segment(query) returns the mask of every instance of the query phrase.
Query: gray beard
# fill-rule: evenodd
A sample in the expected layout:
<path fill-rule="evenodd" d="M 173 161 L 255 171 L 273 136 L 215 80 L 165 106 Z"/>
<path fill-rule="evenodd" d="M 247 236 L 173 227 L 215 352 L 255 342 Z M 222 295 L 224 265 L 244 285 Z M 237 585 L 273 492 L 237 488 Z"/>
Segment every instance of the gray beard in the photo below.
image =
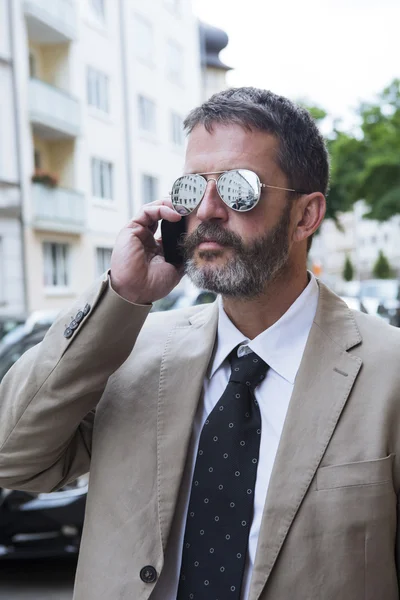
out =
<path fill-rule="evenodd" d="M 289 230 L 291 206 L 289 202 L 284 213 L 275 228 L 262 237 L 245 246 L 240 237 L 230 232 L 224 232 L 215 224 L 202 223 L 194 234 L 188 235 L 184 245 L 185 255 L 185 272 L 196 287 L 219 294 L 226 297 L 238 299 L 249 299 L 258 297 L 265 291 L 267 286 L 284 272 L 287 268 L 289 257 Z M 207 263 L 199 267 L 194 256 L 194 244 L 201 243 L 201 239 L 209 236 L 233 248 L 233 255 L 224 265 L 218 266 L 212 264 L 214 259 L 219 253 L 215 251 L 199 251 L 199 257 Z"/>

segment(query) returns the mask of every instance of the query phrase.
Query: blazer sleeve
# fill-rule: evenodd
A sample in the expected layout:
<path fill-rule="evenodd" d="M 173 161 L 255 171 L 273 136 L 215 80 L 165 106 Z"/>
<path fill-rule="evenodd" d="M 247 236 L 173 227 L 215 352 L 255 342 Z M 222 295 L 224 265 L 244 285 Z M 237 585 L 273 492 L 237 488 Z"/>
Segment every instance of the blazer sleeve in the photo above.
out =
<path fill-rule="evenodd" d="M 24 354 L 7 373 L 0 385 L 0 487 L 37 492 L 46 492 L 55 490 L 90 470 L 91 444 L 95 410 L 110 377 L 129 356 L 151 307 L 131 304 L 116 294 L 110 286 L 106 274 L 85 293 L 72 308 L 59 316 L 41 343 Z"/>

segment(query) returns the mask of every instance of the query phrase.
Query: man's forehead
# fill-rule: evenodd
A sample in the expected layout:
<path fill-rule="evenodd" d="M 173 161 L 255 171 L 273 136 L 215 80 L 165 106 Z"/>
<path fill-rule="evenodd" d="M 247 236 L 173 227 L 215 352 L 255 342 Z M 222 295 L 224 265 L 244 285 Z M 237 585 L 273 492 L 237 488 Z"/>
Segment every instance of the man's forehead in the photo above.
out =
<path fill-rule="evenodd" d="M 277 163 L 278 145 L 276 139 L 261 131 L 259 136 L 236 137 L 230 132 L 225 135 L 223 131 L 215 138 L 212 134 L 198 135 L 194 132 L 189 136 L 185 159 L 184 172 L 191 173 L 224 171 L 240 168 L 244 169 L 257 170 L 268 164 L 272 165 Z"/>

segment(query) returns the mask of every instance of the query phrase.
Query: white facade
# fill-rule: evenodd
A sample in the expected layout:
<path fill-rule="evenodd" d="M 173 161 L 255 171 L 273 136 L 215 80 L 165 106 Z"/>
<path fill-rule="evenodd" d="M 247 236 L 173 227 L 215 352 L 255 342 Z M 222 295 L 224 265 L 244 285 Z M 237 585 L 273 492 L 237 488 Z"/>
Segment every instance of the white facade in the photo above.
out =
<path fill-rule="evenodd" d="M 363 200 L 354 204 L 353 210 L 339 215 L 339 221 L 344 231 L 340 231 L 332 220 L 327 220 L 323 223 L 319 234 L 315 236 L 310 254 L 311 261 L 316 267 L 322 278 L 326 277 L 332 282 L 341 282 L 346 255 L 350 258 L 355 270 L 355 278 L 362 279 L 371 278 L 373 267 L 378 257 L 380 250 L 384 253 L 396 274 L 400 276 L 400 214 L 383 223 L 363 217 L 369 211 Z"/>
<path fill-rule="evenodd" d="M 198 22 L 187 0 L 5 0 L 0 0 L 0 130 L 0 309 L 14 314 L 24 309 L 23 269 L 22 248 L 25 252 L 27 310 L 60 308 L 71 303 L 107 265 L 118 230 L 139 210 L 142 203 L 168 195 L 172 183 L 182 172 L 185 144 L 179 129 L 185 115 L 202 100 Z M 13 95 L 12 64 L 15 70 L 17 97 Z M 23 217 L 23 239 L 18 214 L 21 206 Z M 12 37 L 14 41 L 13 61 L 11 48 Z"/>
<path fill-rule="evenodd" d="M 0 316 L 9 315 L 22 315 L 25 309 L 24 302 L 23 245 L 22 230 L 20 217 L 21 203 L 20 174 L 19 172 L 18 153 L 17 121 L 14 107 L 15 103 L 12 37 L 10 33 L 10 25 L 9 0 L 0 0 L 0 152 Z"/>

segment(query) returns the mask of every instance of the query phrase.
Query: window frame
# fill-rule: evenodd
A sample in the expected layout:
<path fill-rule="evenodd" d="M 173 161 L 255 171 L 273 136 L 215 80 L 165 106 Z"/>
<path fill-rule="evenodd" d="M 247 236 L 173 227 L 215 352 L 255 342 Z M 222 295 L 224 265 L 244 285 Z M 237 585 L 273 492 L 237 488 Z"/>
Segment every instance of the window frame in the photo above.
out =
<path fill-rule="evenodd" d="M 184 130 L 183 125 L 184 121 L 180 114 L 176 113 L 175 111 L 171 111 L 170 125 L 171 129 L 171 140 L 174 146 L 181 148 L 184 146 L 185 139 L 184 134 Z"/>
<path fill-rule="evenodd" d="M 140 130 L 153 134 L 155 134 L 157 130 L 157 106 L 155 101 L 147 96 L 142 94 L 138 94 L 138 122 Z"/>
<path fill-rule="evenodd" d="M 110 247 L 103 246 L 99 246 L 95 248 L 96 260 L 96 276 L 100 276 L 107 271 L 110 267 L 110 262 L 113 249 Z M 105 261 L 105 254 L 109 252 L 109 259 Z M 104 266 L 107 261 L 107 267 Z"/>
<path fill-rule="evenodd" d="M 90 0 L 90 7 L 93 14 L 97 19 L 103 23 L 106 21 L 106 0 Z"/>
<path fill-rule="evenodd" d="M 86 70 L 87 84 L 87 102 L 90 107 L 100 111 L 105 114 L 110 114 L 110 78 L 105 72 L 89 65 L 88 65 Z"/>
<path fill-rule="evenodd" d="M 110 161 L 98 157 L 92 156 L 91 159 L 91 169 L 92 191 L 92 196 L 101 201 L 105 201 L 114 202 L 114 164 Z"/>
<path fill-rule="evenodd" d="M 182 45 L 171 39 L 168 39 L 167 44 L 167 50 L 166 54 L 167 66 L 166 72 L 169 80 L 174 83 L 178 85 L 182 85 L 184 77 L 184 50 Z M 179 56 L 179 61 L 175 59 Z"/>
<path fill-rule="evenodd" d="M 137 58 L 144 63 L 149 65 L 153 65 L 155 60 L 155 43 L 154 28 L 152 22 L 143 16 L 139 14 L 135 14 L 135 18 L 134 27 L 136 32 L 135 41 L 135 53 Z M 142 41 L 142 37 L 139 32 L 143 33 L 147 27 L 147 33 L 151 33 L 147 38 L 149 42 L 147 45 L 148 51 L 147 55 L 141 54 L 140 49 L 143 45 L 139 43 Z M 147 36 L 143 36 L 143 40 L 144 38 Z"/>
<path fill-rule="evenodd" d="M 66 290 L 70 288 L 71 284 L 71 245 L 68 243 L 52 241 L 42 241 L 43 263 L 43 285 L 46 290 Z M 48 277 L 50 275 L 51 284 L 49 281 Z M 46 252 L 48 248 L 50 252 Z"/>
<path fill-rule="evenodd" d="M 142 203 L 143 205 L 148 204 L 156 200 L 158 196 L 159 182 L 159 178 L 153 174 L 147 173 L 142 173 L 141 181 Z M 148 195 L 147 193 L 150 189 L 150 193 Z M 150 196 L 147 198 L 146 200 L 146 196 Z"/>

